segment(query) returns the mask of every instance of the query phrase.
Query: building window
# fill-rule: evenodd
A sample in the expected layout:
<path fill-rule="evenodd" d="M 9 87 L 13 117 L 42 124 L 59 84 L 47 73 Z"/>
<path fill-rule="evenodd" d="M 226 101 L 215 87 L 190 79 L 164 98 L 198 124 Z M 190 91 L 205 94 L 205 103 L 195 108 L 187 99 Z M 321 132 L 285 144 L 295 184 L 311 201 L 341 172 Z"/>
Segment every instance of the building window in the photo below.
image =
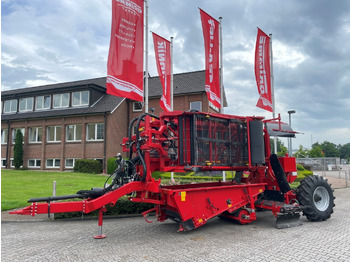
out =
<path fill-rule="evenodd" d="M 76 159 L 71 158 L 67 158 L 66 160 L 65 158 L 65 166 L 66 168 L 70 168 L 70 169 L 74 168 L 75 163 Z"/>
<path fill-rule="evenodd" d="M 142 111 L 143 105 L 143 103 L 141 102 L 133 102 L 133 110 L 134 112 L 138 112 Z"/>
<path fill-rule="evenodd" d="M 1 167 L 6 167 L 6 161 L 7 163 L 6 159 L 7 158 L 1 158 Z"/>
<path fill-rule="evenodd" d="M 45 95 L 47 96 L 40 96 L 36 97 L 36 104 L 35 109 L 37 110 L 41 110 L 50 109 L 51 107 L 51 96 L 49 95 Z"/>
<path fill-rule="evenodd" d="M 61 140 L 61 126 L 51 126 L 47 127 L 47 142 L 60 142 Z"/>
<path fill-rule="evenodd" d="M 6 100 L 4 103 L 4 107 L 3 112 L 6 113 L 13 113 L 17 112 L 17 100 L 15 99 L 11 100 Z"/>
<path fill-rule="evenodd" d="M 87 140 L 90 141 L 103 140 L 104 136 L 104 124 L 102 123 L 97 123 L 95 124 L 88 124 L 87 127 Z"/>
<path fill-rule="evenodd" d="M 61 94 L 57 94 L 53 95 L 53 108 L 57 108 L 68 107 L 69 105 L 69 93 L 65 93 Z"/>
<path fill-rule="evenodd" d="M 190 102 L 190 110 L 193 110 L 202 111 L 202 102 L 200 101 L 192 101 L 194 102 Z"/>
<path fill-rule="evenodd" d="M 80 124 L 76 125 L 67 125 L 66 128 L 66 141 L 70 142 L 81 141 L 82 133 L 82 125 Z"/>
<path fill-rule="evenodd" d="M 40 168 L 41 164 L 41 159 L 28 159 L 28 168 Z"/>
<path fill-rule="evenodd" d="M 33 101 L 34 101 L 33 97 L 28 97 L 30 98 L 23 98 L 19 100 L 19 112 L 33 111 Z"/>
<path fill-rule="evenodd" d="M 13 145 L 15 143 L 16 133 L 18 129 L 20 130 L 23 136 L 24 137 L 25 135 L 25 128 L 13 128 L 12 130 L 12 134 L 11 141 Z M 24 140 L 23 138 L 23 143 L 24 141 Z"/>
<path fill-rule="evenodd" d="M 1 144 L 7 144 L 8 134 L 8 129 L 2 129 L 1 132 Z"/>
<path fill-rule="evenodd" d="M 60 166 L 60 159 L 46 159 L 46 167 L 49 168 L 59 168 Z"/>
<path fill-rule="evenodd" d="M 42 127 L 30 127 L 29 130 L 29 143 L 38 143 L 42 141 Z"/>
<path fill-rule="evenodd" d="M 134 126 L 132 128 L 132 136 L 136 135 L 137 128 L 138 127 Z"/>
<path fill-rule="evenodd" d="M 89 91 L 82 91 L 80 92 L 73 92 L 72 95 L 72 106 L 76 107 L 81 106 L 85 106 L 89 104 Z"/>
<path fill-rule="evenodd" d="M 10 158 L 10 167 L 12 168 L 16 167 L 14 165 L 14 159 L 12 158 Z M 22 166 L 21 165 L 21 167 L 22 167 Z"/>

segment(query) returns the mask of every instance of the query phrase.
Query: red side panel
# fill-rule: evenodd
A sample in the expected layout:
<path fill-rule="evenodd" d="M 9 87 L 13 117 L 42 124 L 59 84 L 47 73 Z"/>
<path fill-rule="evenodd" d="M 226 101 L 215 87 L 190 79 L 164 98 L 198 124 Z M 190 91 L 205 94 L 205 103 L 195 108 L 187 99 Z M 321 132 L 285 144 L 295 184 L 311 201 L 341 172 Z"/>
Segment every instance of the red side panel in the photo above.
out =
<path fill-rule="evenodd" d="M 248 204 L 252 211 L 252 217 L 255 220 L 254 202 L 256 201 L 259 194 L 265 190 L 265 184 L 234 185 L 230 182 L 226 183 L 219 182 L 217 183 L 207 183 L 191 185 L 182 185 L 171 187 L 162 188 L 163 193 L 167 196 L 168 199 L 166 208 L 176 211 L 180 216 L 182 221 L 192 220 L 193 226 L 196 228 L 206 223 L 210 219 L 226 211 L 232 212 Z"/>
<path fill-rule="evenodd" d="M 297 175 L 297 170 L 296 161 L 294 157 L 278 157 L 278 158 L 285 173 L 287 177 L 288 182 L 291 183 L 296 179 Z"/>
<path fill-rule="evenodd" d="M 297 170 L 296 161 L 294 157 L 278 157 L 279 160 L 283 169 L 286 173 L 289 172 L 296 172 Z"/>

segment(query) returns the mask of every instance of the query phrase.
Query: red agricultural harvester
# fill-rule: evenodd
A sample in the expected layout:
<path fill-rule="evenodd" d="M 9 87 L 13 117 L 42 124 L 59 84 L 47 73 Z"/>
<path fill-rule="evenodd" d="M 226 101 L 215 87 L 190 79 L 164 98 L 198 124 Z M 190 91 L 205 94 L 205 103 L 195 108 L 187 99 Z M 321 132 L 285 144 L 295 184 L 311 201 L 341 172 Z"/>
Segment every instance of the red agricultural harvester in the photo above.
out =
<path fill-rule="evenodd" d="M 161 114 L 160 117 L 146 113 L 132 120 L 129 127 L 128 137 L 123 139 L 123 151 L 128 153 L 127 161 L 118 155 L 118 167 L 114 173 L 106 182 L 103 188 L 93 188 L 89 190 L 82 190 L 72 195 L 29 199 L 31 205 L 12 214 L 33 215 L 47 213 L 72 212 L 80 211 L 86 214 L 99 209 L 99 235 L 95 238 L 102 238 L 102 220 L 106 205 L 114 205 L 121 196 L 129 195 L 132 202 L 154 203 L 155 207 L 143 213 L 145 217 L 151 212 L 155 213 L 158 221 L 173 220 L 179 223 L 179 232 L 195 229 L 205 224 L 211 218 L 219 216 L 231 219 L 241 224 L 250 223 L 257 219 L 256 210 L 270 210 L 275 215 L 278 229 L 300 225 L 299 219 L 301 211 L 310 221 L 322 221 L 328 219 L 333 211 L 334 201 L 333 192 L 327 181 L 320 176 L 310 176 L 302 180 L 297 190 L 291 189 L 289 184 L 296 179 L 296 162 L 294 157 L 278 157 L 270 151 L 270 136 L 294 136 L 295 134 L 288 125 L 282 123 L 279 119 L 265 120 L 261 117 L 246 117 L 209 113 L 176 111 Z M 231 181 L 226 181 L 171 185 L 162 185 L 160 180 L 155 180 L 152 176 L 153 171 L 170 172 L 192 172 L 235 171 L 235 176 Z M 58 202 L 62 200 L 78 198 L 82 200 L 67 202 Z M 132 130 L 136 130 L 136 134 L 132 136 Z"/>

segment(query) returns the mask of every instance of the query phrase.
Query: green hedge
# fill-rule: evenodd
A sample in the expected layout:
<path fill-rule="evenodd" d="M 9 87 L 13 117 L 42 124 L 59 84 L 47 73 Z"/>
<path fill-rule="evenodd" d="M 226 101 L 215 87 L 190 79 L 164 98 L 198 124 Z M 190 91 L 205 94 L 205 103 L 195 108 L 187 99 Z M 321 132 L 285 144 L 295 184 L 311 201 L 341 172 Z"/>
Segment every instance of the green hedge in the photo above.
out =
<path fill-rule="evenodd" d="M 297 170 L 302 171 L 306 170 L 305 169 L 301 164 L 297 164 Z"/>
<path fill-rule="evenodd" d="M 125 196 L 117 200 L 116 205 L 112 207 L 108 205 L 106 207 L 107 211 L 103 214 L 106 215 L 116 215 L 137 214 L 141 214 L 141 213 L 150 209 L 154 207 L 154 204 L 144 203 L 133 202 L 127 199 L 129 198 Z M 55 219 L 70 218 L 76 217 L 80 217 L 82 216 L 82 212 L 71 212 L 69 213 L 56 213 L 55 215 Z M 83 216 L 87 216 L 89 217 L 94 216 L 98 216 L 98 210 L 95 211 L 88 214 L 83 214 Z"/>
<path fill-rule="evenodd" d="M 313 175 L 313 172 L 305 169 L 306 170 L 300 171 L 298 171 L 298 174 L 296 179 L 295 182 L 299 182 L 304 179 L 304 178 L 308 176 Z"/>
<path fill-rule="evenodd" d="M 74 172 L 88 173 L 97 174 L 102 173 L 102 164 L 101 162 L 97 160 L 87 159 L 80 159 L 75 161 L 74 170 Z"/>
<path fill-rule="evenodd" d="M 117 168 L 117 164 L 115 162 L 117 158 L 109 158 L 107 162 L 107 172 L 108 174 L 112 174 L 115 170 Z"/>
<path fill-rule="evenodd" d="M 175 172 L 173 176 L 173 177 L 176 182 L 180 182 L 181 184 L 186 183 L 195 182 L 216 181 L 222 180 L 222 175 L 218 176 L 212 176 L 208 174 L 198 175 L 198 173 L 193 172 L 189 172 L 185 173 Z M 162 172 L 156 171 L 152 173 L 152 177 L 155 179 L 161 179 L 163 183 L 164 182 L 171 179 L 171 173 L 169 172 Z M 235 176 L 235 172 L 226 172 L 226 178 L 227 180 L 231 180 Z"/>
<path fill-rule="evenodd" d="M 297 177 L 294 182 L 290 184 L 292 189 L 297 189 L 297 188 L 302 180 L 306 177 L 314 174 L 313 173 L 313 172 L 304 168 L 305 167 L 297 163 Z"/>

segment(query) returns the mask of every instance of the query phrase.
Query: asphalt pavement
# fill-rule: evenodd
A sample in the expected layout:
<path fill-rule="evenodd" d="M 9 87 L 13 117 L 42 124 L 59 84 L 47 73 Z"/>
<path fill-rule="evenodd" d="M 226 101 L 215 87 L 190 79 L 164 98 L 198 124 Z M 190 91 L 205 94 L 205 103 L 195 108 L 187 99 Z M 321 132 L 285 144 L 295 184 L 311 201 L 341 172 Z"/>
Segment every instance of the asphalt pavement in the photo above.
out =
<path fill-rule="evenodd" d="M 108 236 L 104 239 L 97 240 L 92 237 L 97 234 L 97 219 L 80 221 L 64 220 L 50 220 L 45 217 L 26 217 L 18 220 L 7 216 L 2 216 L 1 241 L 1 261 L 139 261 L 305 261 L 350 261 L 350 188 L 335 189 L 336 205 L 333 215 L 329 220 L 322 222 L 309 222 L 305 217 L 301 218 L 302 226 L 286 229 L 277 229 L 275 225 L 275 219 L 271 212 L 258 212 L 256 221 L 247 225 L 239 225 L 217 218 L 212 219 L 205 225 L 195 230 L 188 232 L 177 232 L 179 226 L 172 221 L 147 223 L 140 217 L 117 218 L 104 220 L 103 231 Z"/>

